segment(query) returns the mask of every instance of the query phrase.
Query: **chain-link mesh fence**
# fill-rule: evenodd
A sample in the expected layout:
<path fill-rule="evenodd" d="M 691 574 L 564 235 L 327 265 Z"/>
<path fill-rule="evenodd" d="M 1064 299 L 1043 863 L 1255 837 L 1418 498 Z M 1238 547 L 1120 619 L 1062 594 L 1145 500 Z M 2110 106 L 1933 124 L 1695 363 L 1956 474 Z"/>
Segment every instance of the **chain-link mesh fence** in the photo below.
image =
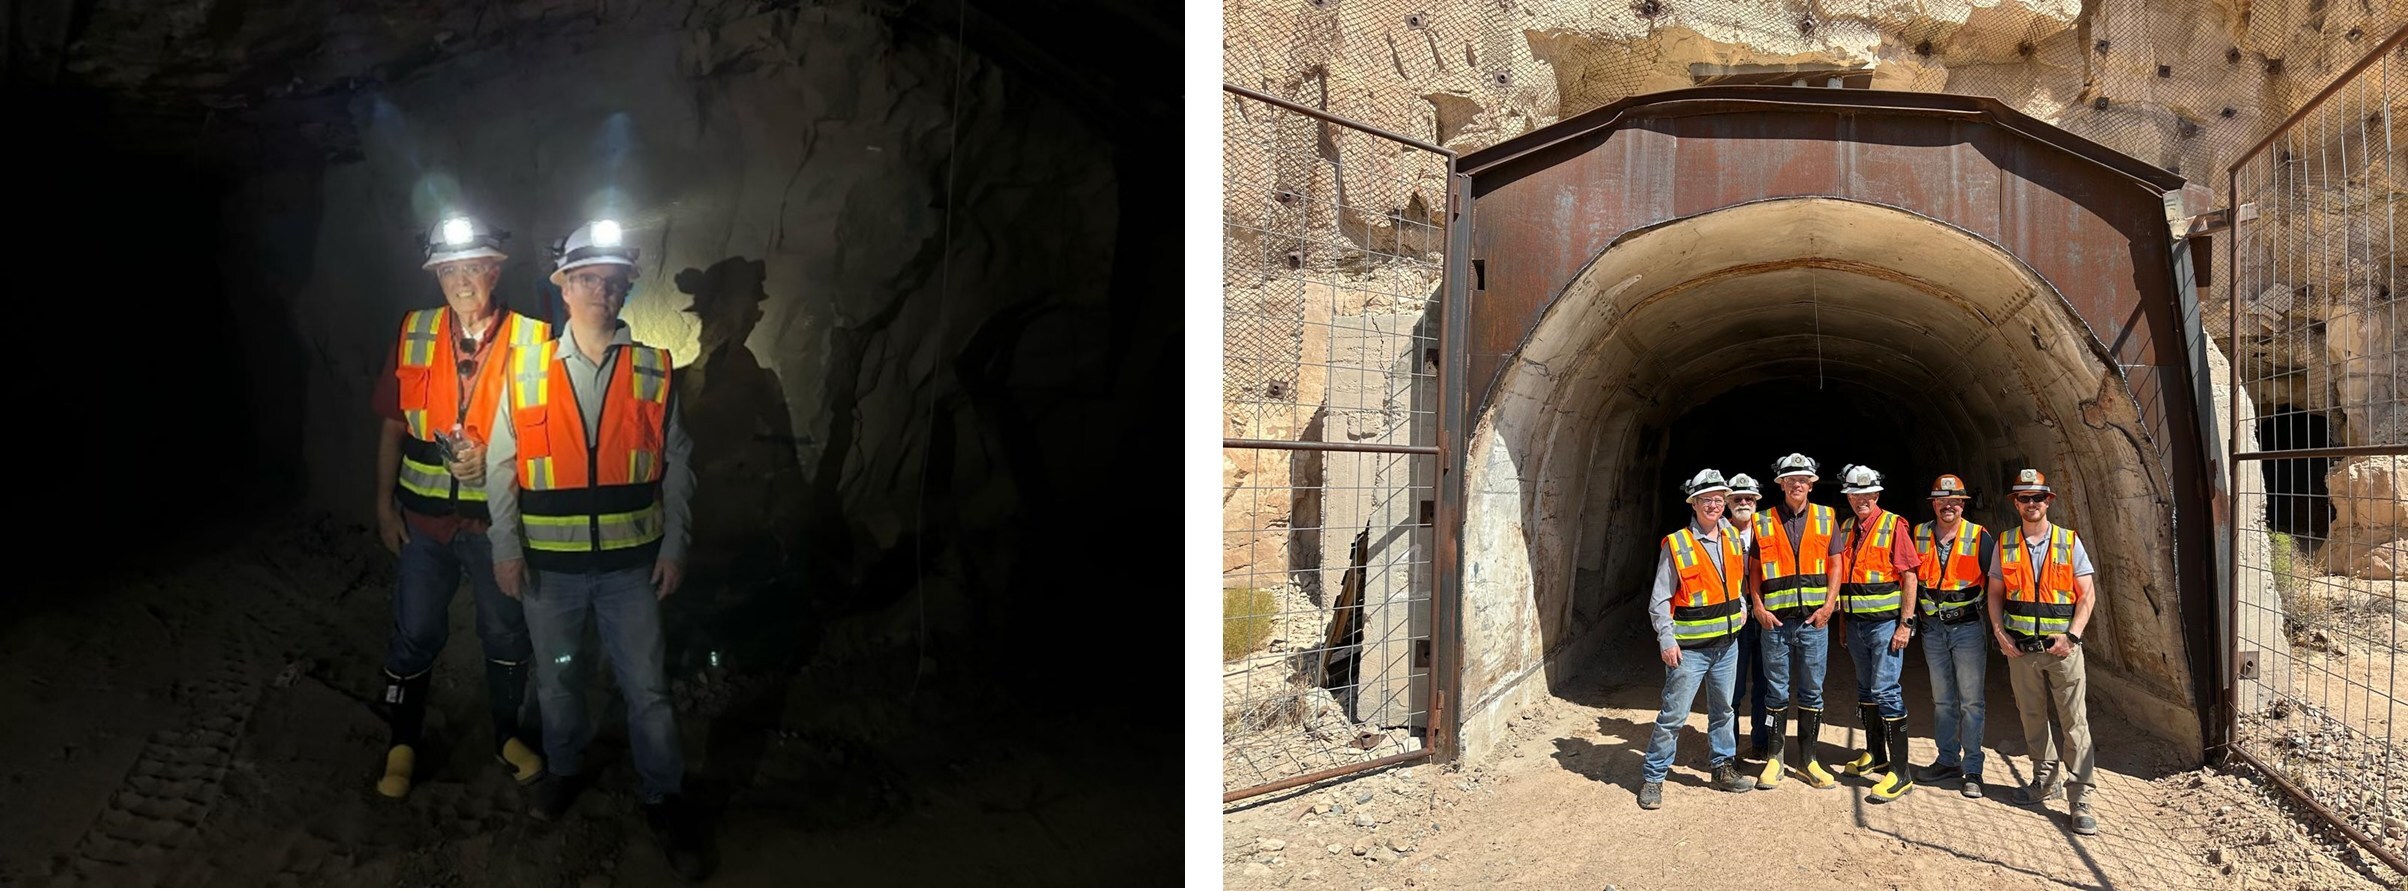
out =
<path fill-rule="evenodd" d="M 2408 344 L 2399 291 L 2408 274 L 2408 142 L 2401 131 L 2408 104 L 2408 47 L 2394 36 L 2387 47 L 2232 169 L 2230 187 L 2236 210 L 2229 301 L 2209 322 L 2230 344 L 2233 382 L 2251 398 L 2237 401 L 2235 433 L 2235 748 L 2301 790 L 2332 819 L 2402 869 L 2408 822 L 2408 700 L 2400 685 L 2408 673 L 2408 459 Z"/>
<path fill-rule="evenodd" d="M 1415 199 L 1424 188 L 1442 196 L 1452 161 L 1447 155 L 1230 92 L 1225 97 L 1224 269 L 1224 789 L 1242 795 L 1347 767 L 1367 766 L 1424 752 L 1430 725 L 1437 449 L 1437 313 L 1445 246 L 1444 209 Z"/>

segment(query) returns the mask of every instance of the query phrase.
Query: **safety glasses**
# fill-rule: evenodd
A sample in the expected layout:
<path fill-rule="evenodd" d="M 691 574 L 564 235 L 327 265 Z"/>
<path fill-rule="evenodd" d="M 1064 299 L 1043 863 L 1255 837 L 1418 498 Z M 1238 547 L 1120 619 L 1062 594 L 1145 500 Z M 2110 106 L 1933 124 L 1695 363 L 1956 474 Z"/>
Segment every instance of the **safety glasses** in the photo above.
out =
<path fill-rule="evenodd" d="M 2014 496 L 2014 500 L 2018 503 L 2023 504 L 2038 504 L 2047 502 L 2051 496 L 2047 494 L 2027 494 Z"/>

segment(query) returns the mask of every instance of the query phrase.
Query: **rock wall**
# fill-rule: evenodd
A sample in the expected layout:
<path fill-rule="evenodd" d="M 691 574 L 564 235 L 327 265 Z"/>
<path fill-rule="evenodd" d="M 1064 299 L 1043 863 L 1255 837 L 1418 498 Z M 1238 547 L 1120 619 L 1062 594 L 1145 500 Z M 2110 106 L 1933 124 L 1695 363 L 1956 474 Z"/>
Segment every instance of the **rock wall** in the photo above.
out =
<path fill-rule="evenodd" d="M 371 510 L 375 421 L 367 401 L 402 312 L 439 301 L 411 239 L 447 209 L 473 211 L 512 233 L 499 297 L 520 311 L 561 320 L 544 246 L 589 217 L 616 217 L 642 251 L 640 275 L 623 315 L 638 339 L 671 349 L 696 450 L 695 577 L 742 601 L 746 587 L 806 588 L 833 611 L 876 611 L 885 643 L 964 631 L 1009 601 L 905 594 L 996 590 L 1033 567 L 1014 546 L 1028 500 L 1122 443 L 1110 435 L 1088 453 L 1039 447 L 1044 436 L 1097 430 L 1123 385 L 1111 370 L 1134 341 L 1108 302 L 1122 226 L 1114 147 L 1061 102 L 958 44 L 860 5 L 842 3 L 764 12 L 681 29 L 656 23 L 590 30 L 466 55 L 354 96 L 345 112 L 361 146 L 357 160 L 259 175 L 238 184 L 223 208 L 229 234 L 227 278 L 262 323 L 284 326 L 304 345 L 289 402 L 310 505 L 360 520 Z M 764 618 L 731 602 L 701 612 L 730 627 Z"/>

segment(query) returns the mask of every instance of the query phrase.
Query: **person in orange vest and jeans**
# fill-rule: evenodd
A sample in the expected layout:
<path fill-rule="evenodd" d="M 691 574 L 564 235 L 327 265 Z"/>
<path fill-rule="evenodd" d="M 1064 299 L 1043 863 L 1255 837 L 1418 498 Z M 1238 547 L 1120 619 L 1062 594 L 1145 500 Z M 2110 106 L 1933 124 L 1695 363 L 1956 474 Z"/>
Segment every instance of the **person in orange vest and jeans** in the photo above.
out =
<path fill-rule="evenodd" d="M 1772 721 L 1756 789 L 1774 789 L 1782 775 L 1786 758 L 1784 738 L 1792 698 L 1797 704 L 1799 774 L 1808 785 L 1820 789 L 1834 788 L 1838 781 L 1819 763 L 1814 750 L 1821 730 L 1829 634 L 1827 625 L 1837 603 L 1829 596 L 1827 563 L 1836 525 L 1835 511 L 1809 500 L 1820 466 L 1801 453 L 1792 453 L 1774 462 L 1775 483 L 1783 495 L 1769 511 L 1755 512 L 1749 552 L 1749 592 L 1753 621 L 1762 628 L 1760 664 L 1766 673 L 1766 707 Z"/>
<path fill-rule="evenodd" d="M 448 638 L 450 605 L 465 576 L 474 601 L 477 633 L 482 645 L 495 758 L 521 785 L 536 782 L 545 774 L 544 760 L 520 737 L 531 644 L 521 604 L 503 594 L 492 573 L 485 483 L 484 445 L 504 376 L 501 359 L 511 345 L 549 340 L 550 326 L 504 308 L 494 297 L 506 237 L 470 217 L 443 218 L 422 241 L 425 269 L 433 271 L 445 305 L 406 314 L 372 398 L 380 421 L 374 492 L 379 539 L 399 558 L 382 698 L 391 730 L 384 768 L 375 788 L 387 798 L 406 797 L 415 782 L 432 669 Z"/>
<path fill-rule="evenodd" d="M 1884 804 L 1905 794 L 1914 785 L 1907 757 L 1906 713 L 1899 681 L 1905 648 L 1913 635 L 1920 558 L 1903 519 L 1877 505 L 1883 477 L 1871 468 L 1854 464 L 1842 470 L 1841 483 L 1851 511 L 1832 543 L 1829 583 L 1846 618 L 1846 645 L 1856 669 L 1860 719 L 1865 733 L 1865 750 L 1842 767 L 1845 772 L 1872 780 L 1869 801 Z"/>
<path fill-rule="evenodd" d="M 671 868 L 690 881 L 707 871 L 697 822 L 682 799 L 684 764 L 667 682 L 660 602 L 680 588 L 689 541 L 692 445 L 677 410 L 670 352 L 637 342 L 619 316 L 637 273 L 637 251 L 615 221 L 598 220 L 581 227 L 562 242 L 552 281 L 559 286 L 570 317 L 563 337 L 511 352 L 507 394 L 499 402 L 487 458 L 495 575 L 506 594 L 523 599 L 534 641 L 545 745 L 553 776 L 538 789 L 531 815 L 548 820 L 563 817 L 580 787 L 582 757 L 593 732 L 581 695 L 582 667 L 593 661 L 582 645 L 589 619 L 594 620 L 624 700 L 643 814 Z"/>
<path fill-rule="evenodd" d="M 1734 528 L 1723 520 L 1729 486 L 1719 470 L 1704 469 L 1681 485 L 1692 514 L 1688 524 L 1662 538 L 1656 576 L 1647 609 L 1666 674 L 1661 706 L 1643 762 L 1638 804 L 1646 810 L 1662 806 L 1662 787 L 1676 751 L 1678 731 L 1685 724 L 1702 685 L 1707 702 L 1708 740 L 1714 786 L 1733 793 L 1753 789 L 1752 781 L 1737 771 L 1732 695 L 1737 663 L 1738 634 L 1747 617 L 1745 610 L 1746 555 Z"/>
<path fill-rule="evenodd" d="M 2034 770 L 2034 781 L 2015 795 L 2017 805 L 2039 805 L 2062 794 L 2068 798 L 2069 828 L 2079 835 L 2093 835 L 2099 830 L 2090 798 L 2096 761 L 2086 714 L 2086 672 L 2081 650 L 2083 634 L 2095 606 L 2094 568 L 2078 534 L 2047 519 L 2054 493 L 2042 472 L 2028 468 L 2020 471 L 2009 489 L 2022 523 L 2014 535 L 2002 535 L 1987 586 L 1987 607 L 1996 643 L 2007 658 L 2012 685 Z"/>
<path fill-rule="evenodd" d="M 1939 752 L 1931 766 L 1918 772 L 1917 779 L 1929 783 L 1961 778 L 1960 793 L 1967 798 L 1982 798 L 1981 774 L 1984 762 L 1982 743 L 1985 719 L 1984 687 L 1989 650 L 1984 635 L 1984 592 L 1996 545 L 1989 531 L 1962 517 L 1970 495 L 1961 477 L 1946 473 L 1934 480 L 1929 495 L 1936 520 L 1916 525 L 1913 533 L 1926 581 L 1919 585 L 1918 615 L 1922 620 L 1921 640 L 1935 700 L 1934 739 Z"/>

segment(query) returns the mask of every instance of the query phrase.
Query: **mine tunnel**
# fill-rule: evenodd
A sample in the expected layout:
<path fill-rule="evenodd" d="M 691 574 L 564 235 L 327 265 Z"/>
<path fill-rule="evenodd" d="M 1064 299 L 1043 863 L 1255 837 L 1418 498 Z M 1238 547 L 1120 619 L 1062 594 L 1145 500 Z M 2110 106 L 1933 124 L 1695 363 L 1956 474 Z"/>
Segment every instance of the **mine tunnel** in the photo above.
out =
<path fill-rule="evenodd" d="M 2203 463 L 2213 405 L 2195 384 L 2205 359 L 2184 327 L 2190 275 L 2164 222 L 2182 181 L 2001 112 L 1902 94 L 1821 107 L 1810 90 L 1708 88 L 1637 98 L 1464 157 L 1470 195 L 1463 239 L 1474 267 L 1460 314 L 1463 454 L 1461 752 L 1482 752 L 1534 695 L 1579 695 L 1572 679 L 1646 671 L 1644 593 L 1653 572 L 1655 538 L 1687 519 L 1677 483 L 1705 466 L 1757 477 L 1773 502 L 1772 462 L 1793 450 L 1822 462 L 1814 501 L 1846 510 L 1835 480 L 1846 464 L 1866 464 L 1884 474 L 1883 507 L 1917 523 L 1930 518 L 1924 492 L 1939 473 L 1960 474 L 1974 490 L 1966 518 L 1997 530 L 2015 524 L 2004 487 L 2020 467 L 2042 468 L 2060 492 L 2051 519 L 2080 531 L 2101 569 L 2093 695 L 2179 750 L 2198 751 L 2213 655 L 2204 636 L 2215 623 Z M 1836 648 L 1826 695 L 1846 699 L 1854 685 Z"/>
<path fill-rule="evenodd" d="M 379 542 L 379 397 L 406 313 L 447 305 L 423 239 L 460 214 L 500 245 L 494 301 L 562 331 L 574 317 L 553 277 L 571 233 L 614 222 L 635 273 L 618 315 L 634 341 L 668 350 L 693 482 L 681 586 L 658 601 L 666 689 L 683 758 L 685 823 L 706 834 L 712 881 L 731 884 L 1177 884 L 1179 738 L 1160 732 L 1144 657 L 1096 673 L 1090 648 L 1134 628 L 1176 626 L 1176 598 L 1128 598 L 1107 566 L 1153 547 L 1146 523 L 1101 522 L 1081 493 L 1147 479 L 1178 385 L 1179 227 L 1154 216 L 1177 201 L 1177 171 L 1147 147 L 1177 128 L 1173 100 L 1134 83 L 1131 73 L 1181 51 L 1176 7 L 1149 2 L 532 4 L 12 2 L 4 26 L 17 355 L 22 575 L 0 606 L 0 884 L 680 884 L 655 846 L 616 661 L 589 626 L 584 699 L 594 730 L 573 807 L 548 824 L 528 812 L 545 779 L 523 786 L 494 762 L 481 597 L 466 582 L 434 611 L 448 638 L 429 671 L 414 767 L 390 760 L 388 654 L 396 635 L 397 557 Z M 1115 40 L 1088 46 L 1061 19 L 1112 28 Z M 540 751 L 534 692 L 518 721 Z M 379 777 L 415 771 L 401 796 Z"/>

